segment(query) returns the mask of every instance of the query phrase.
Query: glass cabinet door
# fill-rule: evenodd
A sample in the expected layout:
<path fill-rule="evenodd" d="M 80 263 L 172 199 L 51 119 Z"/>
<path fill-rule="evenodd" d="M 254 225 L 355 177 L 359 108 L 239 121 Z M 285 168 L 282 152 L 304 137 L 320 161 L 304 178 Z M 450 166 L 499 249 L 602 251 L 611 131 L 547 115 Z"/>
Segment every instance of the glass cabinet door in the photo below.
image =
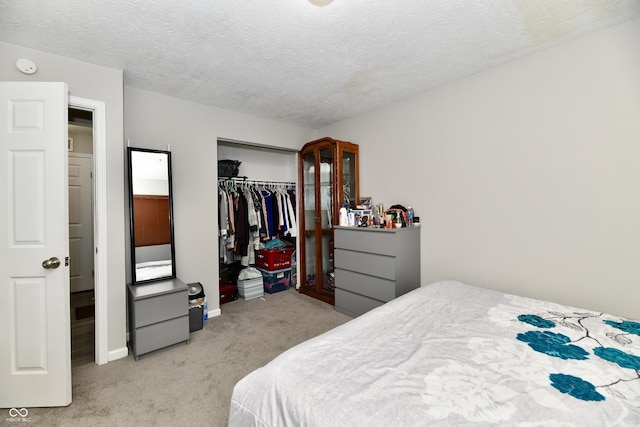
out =
<path fill-rule="evenodd" d="M 343 201 L 348 207 L 355 208 L 359 194 L 358 189 L 357 145 L 328 138 L 323 138 L 306 144 L 299 153 L 300 181 L 303 187 L 301 237 L 301 257 L 299 261 L 301 276 L 299 282 L 301 292 L 331 304 L 334 304 L 334 266 L 333 231 L 338 221 L 338 212 Z"/>
<path fill-rule="evenodd" d="M 316 291 L 334 293 L 333 280 L 333 225 L 334 214 L 333 210 L 334 204 L 333 200 L 334 172 L 334 168 L 333 153 L 331 147 L 321 149 L 319 154 L 320 166 L 320 198 L 320 209 L 321 207 L 319 230 L 321 241 L 320 253 L 318 255 L 318 259 L 322 261 L 318 271 L 319 279 L 316 284 Z"/>
<path fill-rule="evenodd" d="M 316 205 L 315 200 L 316 187 L 315 178 L 315 157 L 313 152 L 309 152 L 303 156 L 303 180 L 304 202 L 304 217 L 305 231 L 315 230 Z"/>
<path fill-rule="evenodd" d="M 304 251 L 305 255 L 301 268 L 302 286 L 311 287 L 310 280 L 315 282 L 316 260 L 316 239 L 315 235 L 316 223 L 316 191 L 315 172 L 316 168 L 315 161 L 315 152 L 311 151 L 303 155 L 302 161 L 303 166 L 303 174 L 302 178 L 304 203 L 304 231 L 302 237 L 304 244 Z"/>
<path fill-rule="evenodd" d="M 356 180 L 356 153 L 348 151 L 346 149 L 341 151 L 341 155 L 342 159 L 341 163 L 342 175 L 342 191 L 340 204 L 344 203 L 347 208 L 356 209 L 356 206 L 360 200 L 357 200 L 358 195 L 356 189 L 357 189 Z"/>
<path fill-rule="evenodd" d="M 319 292 L 326 291 L 333 292 L 333 288 L 329 288 L 329 274 L 333 272 L 333 253 L 332 249 L 333 215 L 333 179 L 334 165 L 331 147 L 327 147 L 314 150 L 304 155 L 302 159 L 303 167 L 304 201 L 304 233 L 305 249 L 304 272 L 305 278 L 303 285 Z"/>

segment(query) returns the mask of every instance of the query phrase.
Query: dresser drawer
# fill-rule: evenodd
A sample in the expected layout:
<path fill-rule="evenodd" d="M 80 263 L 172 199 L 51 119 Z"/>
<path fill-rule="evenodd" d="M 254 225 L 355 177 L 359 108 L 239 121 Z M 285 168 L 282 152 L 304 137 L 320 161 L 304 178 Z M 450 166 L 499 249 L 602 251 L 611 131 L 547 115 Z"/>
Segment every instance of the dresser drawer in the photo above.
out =
<path fill-rule="evenodd" d="M 343 249 L 335 249 L 334 256 L 335 267 L 343 269 L 383 278 L 390 280 L 395 280 L 396 276 L 396 258 L 394 257 L 369 253 L 352 251 Z"/>
<path fill-rule="evenodd" d="M 388 302 L 396 297 L 396 282 L 378 277 L 368 275 L 341 269 L 342 268 L 335 268 L 335 280 L 336 288 L 368 296 L 381 301 Z"/>
<path fill-rule="evenodd" d="M 370 252 L 384 255 L 395 256 L 397 251 L 396 244 L 396 232 L 377 229 L 373 229 L 369 230 L 361 228 L 355 228 L 351 229 L 345 228 L 341 228 L 335 230 L 334 240 L 335 248 L 345 249 L 363 252 Z"/>
<path fill-rule="evenodd" d="M 335 290 L 335 310 L 349 316 L 356 317 L 384 304 L 383 302 L 361 295 L 353 293 L 337 288 Z"/>
<path fill-rule="evenodd" d="M 134 353 L 136 356 L 165 347 L 181 342 L 189 340 L 189 317 L 187 315 L 136 329 L 135 334 L 135 349 Z"/>
<path fill-rule="evenodd" d="M 154 296 L 134 301 L 135 307 L 135 322 L 134 327 L 137 328 L 165 320 L 188 315 L 188 294 L 185 286 L 185 290 L 171 293 Z"/>

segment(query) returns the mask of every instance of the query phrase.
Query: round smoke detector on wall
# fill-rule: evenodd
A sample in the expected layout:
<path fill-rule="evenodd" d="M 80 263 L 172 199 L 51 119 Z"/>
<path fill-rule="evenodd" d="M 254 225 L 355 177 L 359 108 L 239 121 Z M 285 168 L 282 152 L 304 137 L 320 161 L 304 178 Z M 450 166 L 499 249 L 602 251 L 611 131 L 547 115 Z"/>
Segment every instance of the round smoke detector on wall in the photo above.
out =
<path fill-rule="evenodd" d="M 25 58 L 21 58 L 16 61 L 16 66 L 18 70 L 25 74 L 33 74 L 37 71 L 37 67 L 35 63 L 29 59 Z"/>

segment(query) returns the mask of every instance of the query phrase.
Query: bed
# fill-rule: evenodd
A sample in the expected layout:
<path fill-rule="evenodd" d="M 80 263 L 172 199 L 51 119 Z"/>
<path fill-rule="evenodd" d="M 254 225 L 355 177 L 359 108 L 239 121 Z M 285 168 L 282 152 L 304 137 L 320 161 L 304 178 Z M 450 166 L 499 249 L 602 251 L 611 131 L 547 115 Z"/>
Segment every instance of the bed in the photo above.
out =
<path fill-rule="evenodd" d="M 229 426 L 455 426 L 459 425 L 576 426 L 640 426 L 640 323 L 619 317 L 484 289 L 453 281 L 444 281 L 422 287 L 285 352 L 269 363 L 246 376 L 235 385 L 231 401 Z"/>

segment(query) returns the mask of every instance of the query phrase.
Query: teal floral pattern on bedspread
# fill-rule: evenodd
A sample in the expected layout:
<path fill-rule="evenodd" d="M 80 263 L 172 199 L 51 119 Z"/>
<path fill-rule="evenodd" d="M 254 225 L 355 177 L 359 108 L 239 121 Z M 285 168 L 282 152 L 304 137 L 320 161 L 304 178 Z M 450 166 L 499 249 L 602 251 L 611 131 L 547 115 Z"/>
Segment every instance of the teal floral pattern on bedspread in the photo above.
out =
<path fill-rule="evenodd" d="M 640 322 L 628 321 L 617 322 L 609 320 L 605 320 L 605 323 L 616 328 L 626 332 L 632 334 L 640 336 Z"/>
<path fill-rule="evenodd" d="M 487 314 L 489 324 L 493 324 L 494 331 L 485 332 L 480 325 L 485 322 L 478 319 L 477 336 L 468 339 L 467 348 L 472 354 L 469 363 L 457 356 L 430 371 L 424 380 L 426 388 L 422 395 L 430 417 L 457 425 L 456 417 L 462 417 L 466 422 L 501 425 L 594 425 L 636 425 L 635 420 L 640 420 L 640 323 L 600 313 L 584 311 L 565 306 L 512 295 L 505 295 L 506 302 L 489 308 Z M 534 419 L 538 420 L 539 414 L 546 414 L 542 423 L 519 424 L 523 415 L 521 405 L 522 392 L 529 396 L 531 409 L 538 405 Z M 607 405 L 600 413 L 597 405 Z M 579 410 L 581 422 L 574 420 Z M 588 415 L 590 410 L 599 415 L 594 417 Z"/>
<path fill-rule="evenodd" d="M 590 358 L 590 353 L 581 347 L 572 343 L 585 340 L 595 342 L 597 346 L 592 348 L 593 355 L 619 366 L 633 371 L 610 383 L 597 386 L 577 376 L 559 373 L 551 373 L 549 377 L 551 385 L 559 391 L 585 401 L 600 401 L 607 399 L 595 389 L 600 388 L 612 390 L 620 382 L 636 381 L 640 380 L 640 357 L 626 352 L 617 348 L 604 347 L 585 324 L 585 320 L 602 316 L 594 313 L 570 313 L 548 312 L 549 319 L 536 314 L 524 314 L 517 316 L 518 320 L 538 328 L 554 328 L 558 324 L 571 330 L 581 333 L 578 338 L 573 340 L 564 334 L 538 330 L 517 334 L 517 339 L 528 344 L 531 349 L 549 356 L 564 359 L 586 360 Z M 631 321 L 621 321 L 603 320 L 604 324 L 631 334 L 640 335 L 640 323 Z M 624 346 L 634 342 L 627 335 L 608 331 L 605 336 L 617 344 Z M 619 397 L 624 397 L 623 393 L 615 393 Z"/>
<path fill-rule="evenodd" d="M 580 347 L 570 344 L 571 339 L 565 335 L 546 331 L 542 332 L 538 331 L 532 331 L 522 334 L 518 334 L 517 339 L 527 343 L 534 350 L 548 355 L 553 357 L 557 357 L 563 359 L 572 359 L 583 360 L 587 358 L 588 353 Z"/>
<path fill-rule="evenodd" d="M 562 374 L 550 374 L 551 385 L 559 391 L 570 395 L 576 398 L 587 401 L 598 401 L 606 399 L 602 394 L 598 393 L 594 385 L 575 376 Z"/>

